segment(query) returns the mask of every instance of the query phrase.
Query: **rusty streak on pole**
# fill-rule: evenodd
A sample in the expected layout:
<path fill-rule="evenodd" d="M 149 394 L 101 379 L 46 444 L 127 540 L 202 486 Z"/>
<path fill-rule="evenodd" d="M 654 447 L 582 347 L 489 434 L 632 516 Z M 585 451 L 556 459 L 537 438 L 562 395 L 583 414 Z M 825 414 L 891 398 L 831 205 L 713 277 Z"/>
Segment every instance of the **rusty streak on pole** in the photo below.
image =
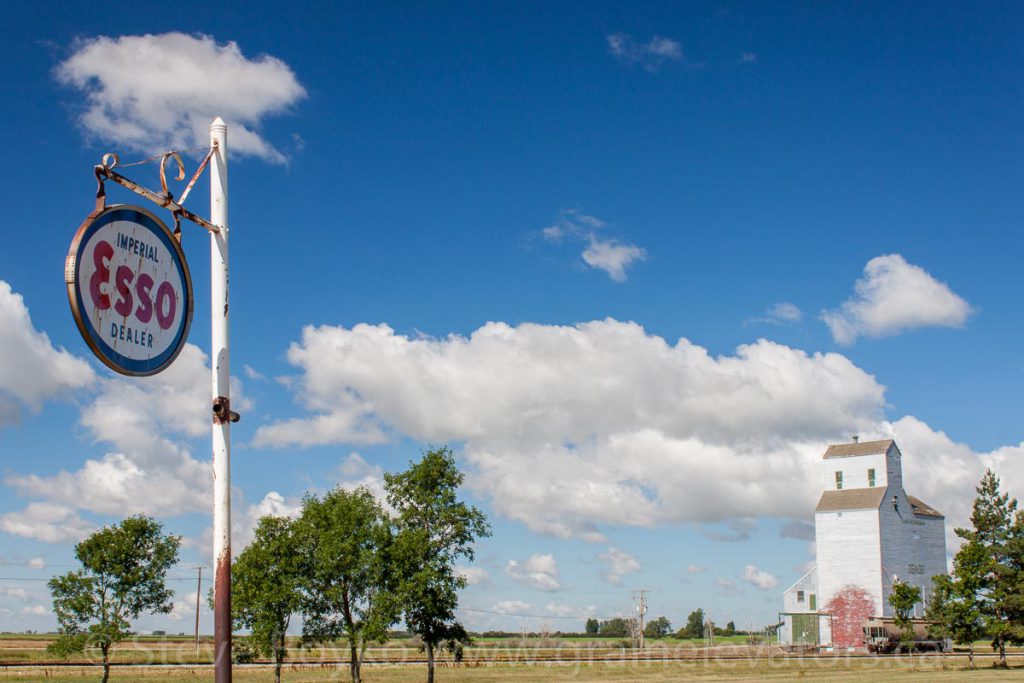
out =
<path fill-rule="evenodd" d="M 213 407 L 212 439 L 214 490 L 213 529 L 214 588 L 214 672 L 216 683 L 230 683 L 232 679 L 231 644 L 231 557 L 230 522 L 230 434 L 231 414 L 230 407 L 228 259 L 227 164 L 227 126 L 219 117 L 210 125 L 211 147 L 215 148 L 210 165 L 211 208 L 210 221 L 220 229 L 210 233 L 211 257 L 211 368 Z"/>
<path fill-rule="evenodd" d="M 199 627 L 200 621 L 200 601 L 202 581 L 202 566 L 197 567 L 198 572 L 197 583 L 197 589 L 195 615 L 195 640 L 196 656 L 198 660 L 200 652 Z"/>

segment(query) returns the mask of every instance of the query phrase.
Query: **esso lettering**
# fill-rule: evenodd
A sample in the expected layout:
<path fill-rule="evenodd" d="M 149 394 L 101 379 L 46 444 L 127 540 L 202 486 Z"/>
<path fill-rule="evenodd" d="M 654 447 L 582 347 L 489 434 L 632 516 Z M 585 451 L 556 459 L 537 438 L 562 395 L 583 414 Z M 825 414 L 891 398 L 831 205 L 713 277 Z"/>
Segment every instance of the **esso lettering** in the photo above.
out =
<path fill-rule="evenodd" d="M 164 281 L 154 288 L 155 282 L 149 274 L 143 272 L 137 275 L 129 265 L 123 264 L 118 266 L 114 274 L 111 293 L 105 293 L 101 286 L 111 282 L 111 261 L 115 251 L 107 240 L 99 240 L 93 249 L 92 260 L 95 270 L 89 281 L 90 298 L 95 308 L 101 310 L 112 309 L 125 318 L 133 314 L 138 321 L 145 324 L 150 322 L 154 315 L 160 328 L 167 331 L 174 322 L 177 305 L 177 296 L 172 282 Z M 111 301 L 111 294 L 116 293 L 115 301 Z"/>

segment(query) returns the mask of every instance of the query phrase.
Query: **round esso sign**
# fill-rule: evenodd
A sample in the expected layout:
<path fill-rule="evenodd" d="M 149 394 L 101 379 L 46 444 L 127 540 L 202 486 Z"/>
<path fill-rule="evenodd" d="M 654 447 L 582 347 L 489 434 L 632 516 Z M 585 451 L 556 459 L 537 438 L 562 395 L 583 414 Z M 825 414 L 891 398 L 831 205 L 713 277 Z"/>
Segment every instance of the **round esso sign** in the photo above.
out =
<path fill-rule="evenodd" d="M 70 303 L 76 323 L 86 342 L 103 363 L 119 373 L 137 376 L 153 375 L 165 369 L 176 357 L 185 343 L 191 321 L 193 305 L 191 280 L 184 254 L 177 239 L 157 217 L 141 207 L 115 204 L 84 221 L 73 239 L 66 262 L 65 276 Z"/>

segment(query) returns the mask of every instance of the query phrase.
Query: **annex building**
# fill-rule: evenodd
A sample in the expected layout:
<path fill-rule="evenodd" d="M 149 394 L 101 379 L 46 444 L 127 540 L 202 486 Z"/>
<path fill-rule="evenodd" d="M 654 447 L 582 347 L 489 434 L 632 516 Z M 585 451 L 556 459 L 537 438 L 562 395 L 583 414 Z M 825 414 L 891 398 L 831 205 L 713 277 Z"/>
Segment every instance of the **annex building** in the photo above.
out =
<path fill-rule="evenodd" d="M 822 459 L 822 492 L 815 510 L 816 565 L 783 594 L 784 605 L 778 639 L 782 645 L 816 645 L 855 649 L 864 646 L 863 620 L 894 615 L 888 600 L 895 579 L 918 586 L 926 603 L 932 591 L 932 576 L 946 573 L 945 520 L 942 514 L 905 491 L 900 450 L 894 440 L 860 442 L 855 438 L 853 443 L 829 446 Z M 918 604 L 914 616 L 923 616 L 923 604 Z"/>

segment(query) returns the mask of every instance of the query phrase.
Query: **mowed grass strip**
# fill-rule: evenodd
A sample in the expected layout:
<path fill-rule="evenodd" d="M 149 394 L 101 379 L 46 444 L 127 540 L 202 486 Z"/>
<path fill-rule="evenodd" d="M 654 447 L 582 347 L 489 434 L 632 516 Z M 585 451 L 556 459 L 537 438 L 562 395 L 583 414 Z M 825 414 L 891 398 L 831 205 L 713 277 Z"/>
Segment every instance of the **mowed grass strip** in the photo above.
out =
<path fill-rule="evenodd" d="M 443 666 L 437 670 L 437 683 L 526 683 L 556 681 L 597 681 L 611 683 L 690 680 L 711 681 L 789 681 L 793 680 L 885 683 L 889 681 L 1012 681 L 1024 678 L 1024 657 L 1011 657 L 1011 670 L 994 669 L 987 660 L 974 671 L 966 669 L 960 660 L 952 661 L 937 657 L 891 657 L 863 659 L 829 658 L 797 660 L 764 660 L 657 662 L 632 662 L 569 664 L 548 663 L 531 665 Z M 177 668 L 114 668 L 111 681 L 209 681 L 211 674 L 209 667 L 183 667 Z M 96 679 L 100 672 L 92 667 L 30 669 L 12 667 L 0 670 L 0 680 L 43 681 L 50 683 L 70 683 Z M 284 680 L 293 683 L 315 683 L 348 679 L 347 667 L 330 666 L 287 665 L 284 672 Z M 380 666 L 364 669 L 364 679 L 369 683 L 403 683 L 425 680 L 424 666 Z M 272 680 L 272 670 L 268 667 L 235 669 L 234 680 L 245 683 Z"/>

